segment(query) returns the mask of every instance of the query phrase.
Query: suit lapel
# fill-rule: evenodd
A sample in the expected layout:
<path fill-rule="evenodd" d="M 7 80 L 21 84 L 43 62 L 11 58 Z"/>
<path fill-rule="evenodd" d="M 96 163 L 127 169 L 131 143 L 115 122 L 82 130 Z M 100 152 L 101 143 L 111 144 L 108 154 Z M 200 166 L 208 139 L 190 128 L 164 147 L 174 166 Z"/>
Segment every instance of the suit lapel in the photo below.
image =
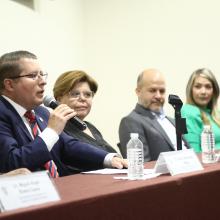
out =
<path fill-rule="evenodd" d="M 16 121 L 14 122 L 18 125 L 17 126 L 21 132 L 22 132 L 27 136 L 30 141 L 33 140 L 32 136 L 31 135 L 23 121 L 20 117 L 19 115 L 19 119 Z"/>
<path fill-rule="evenodd" d="M 10 103 L 5 99 L 1 96 L 0 98 L 3 103 L 7 106 L 8 111 L 11 111 L 11 118 L 13 118 L 13 121 L 16 125 L 19 135 L 20 135 L 24 134 L 29 140 L 30 141 L 34 140 L 33 139 L 30 133 L 27 128 L 22 119 L 18 113 Z M 44 130 L 47 124 L 46 123 L 44 119 L 39 116 L 38 110 L 35 111 L 36 115 L 36 119 L 39 127 L 41 131 Z"/>
<path fill-rule="evenodd" d="M 174 150 L 174 147 L 166 133 L 159 123 L 155 117 L 154 118 L 154 119 L 150 121 L 151 120 L 147 121 L 152 124 L 152 125 L 163 137 L 172 149 Z"/>
<path fill-rule="evenodd" d="M 152 125 L 161 135 L 166 141 L 168 143 L 172 150 L 174 150 L 174 147 L 172 143 L 164 130 L 159 123 L 156 118 L 149 110 L 144 108 L 138 104 L 137 104 L 135 109 L 136 111 L 137 112 L 143 116 L 147 116 L 143 118 L 145 119 L 143 120 L 147 121 L 145 122 Z M 166 118 L 173 124 L 167 117 Z"/>
<path fill-rule="evenodd" d="M 31 142 L 32 138 L 27 128 L 22 119 L 18 113 L 10 103 L 5 99 L 1 96 L 1 100 L 7 108 L 9 112 L 10 115 L 11 113 L 11 117 L 16 126 L 18 134 L 20 135 L 24 134 Z"/>
<path fill-rule="evenodd" d="M 29 141 L 33 140 L 32 136 L 31 135 L 23 121 L 19 115 L 18 116 L 16 120 L 18 121 L 15 122 L 22 132 L 24 132 L 26 136 L 31 140 Z M 42 132 L 45 129 L 46 125 L 45 121 L 39 116 L 36 113 L 36 120 L 39 128 Z"/>
<path fill-rule="evenodd" d="M 42 131 L 46 128 L 47 124 L 41 116 L 39 116 L 36 112 L 36 117 L 37 123 L 38 125 L 40 130 Z"/>

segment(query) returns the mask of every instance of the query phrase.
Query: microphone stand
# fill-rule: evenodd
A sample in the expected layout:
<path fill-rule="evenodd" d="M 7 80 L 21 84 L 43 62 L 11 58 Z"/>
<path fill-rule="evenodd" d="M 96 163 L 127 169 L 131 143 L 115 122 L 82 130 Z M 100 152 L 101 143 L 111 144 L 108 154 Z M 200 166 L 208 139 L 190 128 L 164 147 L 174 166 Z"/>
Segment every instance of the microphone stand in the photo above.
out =
<path fill-rule="evenodd" d="M 186 120 L 185 118 L 181 118 L 181 111 L 180 111 L 183 104 L 181 100 L 178 96 L 174 95 L 169 95 L 168 100 L 169 104 L 171 104 L 175 110 L 175 118 L 176 132 L 177 150 L 182 150 L 182 134 L 186 134 L 187 132 L 186 124 Z"/>

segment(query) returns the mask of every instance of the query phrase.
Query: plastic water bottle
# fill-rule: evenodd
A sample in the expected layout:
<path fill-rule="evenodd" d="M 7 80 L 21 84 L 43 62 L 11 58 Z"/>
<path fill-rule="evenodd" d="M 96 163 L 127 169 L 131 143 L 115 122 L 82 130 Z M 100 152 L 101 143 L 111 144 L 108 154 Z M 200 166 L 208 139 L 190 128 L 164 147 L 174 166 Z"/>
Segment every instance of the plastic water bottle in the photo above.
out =
<path fill-rule="evenodd" d="M 133 180 L 142 179 L 144 175 L 144 161 L 143 148 L 143 144 L 138 137 L 140 136 L 136 133 L 131 133 L 130 136 L 131 138 L 127 144 L 127 150 L 128 168 L 128 179 Z"/>
<path fill-rule="evenodd" d="M 216 162 L 215 147 L 215 140 L 214 135 L 213 133 L 210 125 L 204 125 L 204 128 L 202 133 L 201 134 L 201 140 L 202 158 L 202 162 L 205 163 L 212 163 Z"/>

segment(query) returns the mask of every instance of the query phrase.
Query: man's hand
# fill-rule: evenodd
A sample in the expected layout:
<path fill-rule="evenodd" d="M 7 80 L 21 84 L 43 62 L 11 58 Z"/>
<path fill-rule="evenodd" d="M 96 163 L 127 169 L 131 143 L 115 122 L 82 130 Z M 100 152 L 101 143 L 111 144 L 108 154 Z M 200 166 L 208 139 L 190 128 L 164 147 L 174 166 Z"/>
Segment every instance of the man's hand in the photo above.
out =
<path fill-rule="evenodd" d="M 127 159 L 125 159 L 117 157 L 113 157 L 111 162 L 112 166 L 112 167 L 116 168 L 121 169 L 125 167 L 126 169 L 128 166 L 128 164 Z"/>
<path fill-rule="evenodd" d="M 22 175 L 26 174 L 30 174 L 32 172 L 25 168 L 19 168 L 14 170 L 13 170 L 7 173 L 3 174 L 4 176 L 8 176 L 21 175 L 22 173 Z"/>
<path fill-rule="evenodd" d="M 48 123 L 48 127 L 52 129 L 59 135 L 63 130 L 68 120 L 76 115 L 76 112 L 72 109 L 66 105 L 65 104 L 61 104 L 54 110 L 50 113 L 50 117 Z"/>

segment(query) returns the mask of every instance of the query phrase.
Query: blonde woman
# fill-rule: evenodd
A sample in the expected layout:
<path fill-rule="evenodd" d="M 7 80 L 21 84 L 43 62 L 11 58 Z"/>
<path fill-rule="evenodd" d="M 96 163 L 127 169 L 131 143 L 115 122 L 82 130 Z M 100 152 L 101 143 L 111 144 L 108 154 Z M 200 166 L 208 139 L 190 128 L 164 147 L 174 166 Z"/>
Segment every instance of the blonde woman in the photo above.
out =
<path fill-rule="evenodd" d="M 206 68 L 202 68 L 195 71 L 191 75 L 187 84 L 186 91 L 186 104 L 181 108 L 182 117 L 185 117 L 187 126 L 188 134 L 185 135 L 185 137 L 188 142 L 195 151 L 196 152 L 201 152 L 201 142 L 200 138 L 202 130 L 204 125 L 211 125 L 213 131 L 215 136 L 216 149 L 220 149 L 220 116 L 219 112 L 217 108 L 217 103 L 219 96 L 219 86 L 216 79 L 214 75 L 210 70 Z"/>

